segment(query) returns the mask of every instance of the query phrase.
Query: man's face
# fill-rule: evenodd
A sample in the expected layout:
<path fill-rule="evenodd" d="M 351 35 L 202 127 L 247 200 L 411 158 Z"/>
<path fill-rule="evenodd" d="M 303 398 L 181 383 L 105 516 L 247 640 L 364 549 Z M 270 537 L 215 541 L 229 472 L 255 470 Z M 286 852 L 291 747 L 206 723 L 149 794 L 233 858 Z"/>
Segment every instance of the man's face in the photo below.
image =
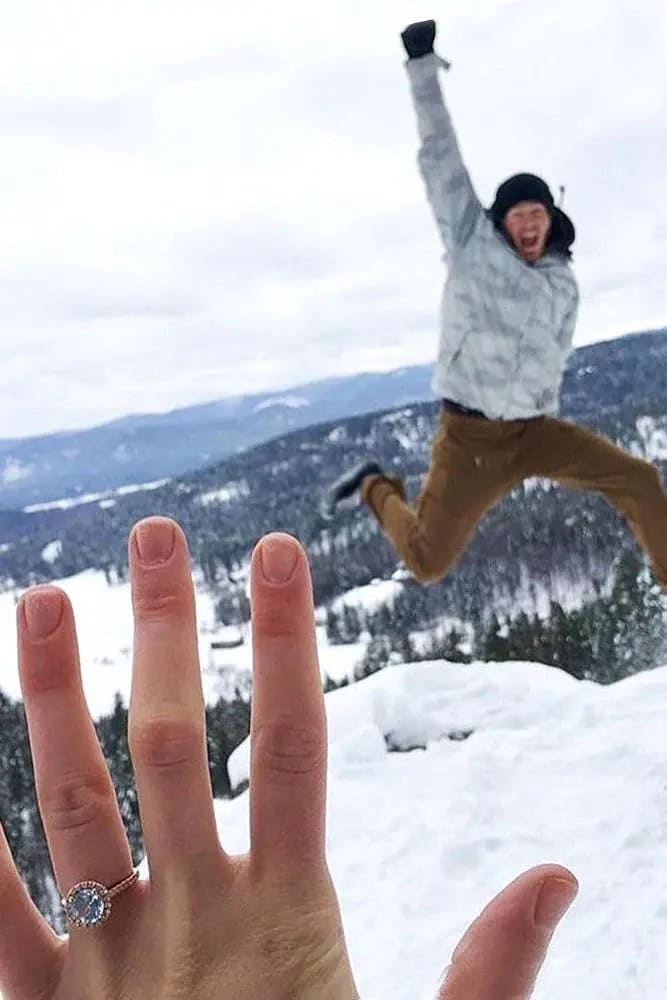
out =
<path fill-rule="evenodd" d="M 544 253 L 551 226 L 551 220 L 548 212 L 544 205 L 538 202 L 524 201 L 517 204 L 510 209 L 503 220 L 504 227 L 520 255 L 528 262 L 532 263 L 538 260 Z"/>

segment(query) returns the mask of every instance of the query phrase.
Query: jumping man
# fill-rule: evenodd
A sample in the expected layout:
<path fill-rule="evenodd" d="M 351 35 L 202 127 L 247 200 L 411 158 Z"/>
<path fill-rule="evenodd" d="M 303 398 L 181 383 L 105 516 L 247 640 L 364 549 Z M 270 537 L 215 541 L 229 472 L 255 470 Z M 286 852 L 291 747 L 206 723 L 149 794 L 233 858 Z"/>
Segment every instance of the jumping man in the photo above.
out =
<path fill-rule="evenodd" d="M 545 477 L 571 488 L 599 492 L 622 514 L 651 561 L 657 579 L 667 592 L 667 498 L 656 467 L 575 423 L 558 419 L 560 388 L 575 329 L 579 296 L 571 264 L 575 228 L 566 214 L 556 206 L 548 185 L 534 174 L 517 174 L 500 185 L 491 209 L 483 208 L 473 189 L 442 94 L 438 70 L 448 65 L 434 53 L 436 26 L 433 20 L 410 25 L 402 34 L 421 144 L 418 162 L 449 266 L 443 297 L 441 342 L 433 385 L 442 406 L 429 469 L 415 510 L 408 505 L 402 479 L 385 473 L 377 462 L 367 461 L 349 471 L 331 487 L 323 506 L 326 516 L 333 516 L 339 502 L 358 492 L 410 571 L 423 583 L 442 580 L 465 549 L 483 515 L 518 484 L 528 477 Z"/>

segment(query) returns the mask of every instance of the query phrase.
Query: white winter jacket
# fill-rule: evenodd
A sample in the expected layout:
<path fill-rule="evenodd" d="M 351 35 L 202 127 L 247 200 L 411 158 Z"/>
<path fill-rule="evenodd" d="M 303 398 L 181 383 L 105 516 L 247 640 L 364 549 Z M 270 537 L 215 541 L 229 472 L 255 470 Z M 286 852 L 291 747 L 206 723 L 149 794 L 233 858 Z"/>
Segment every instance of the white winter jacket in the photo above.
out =
<path fill-rule="evenodd" d="M 438 72 L 441 62 L 435 54 L 407 62 L 421 145 L 418 160 L 429 200 L 444 244 L 448 273 L 442 299 L 442 324 L 439 354 L 432 386 L 437 396 L 480 411 L 492 419 L 519 419 L 558 413 L 563 370 L 571 348 L 579 301 L 578 287 L 566 254 L 549 250 L 533 265 L 525 261 L 498 230 L 473 189 L 443 97 Z"/>

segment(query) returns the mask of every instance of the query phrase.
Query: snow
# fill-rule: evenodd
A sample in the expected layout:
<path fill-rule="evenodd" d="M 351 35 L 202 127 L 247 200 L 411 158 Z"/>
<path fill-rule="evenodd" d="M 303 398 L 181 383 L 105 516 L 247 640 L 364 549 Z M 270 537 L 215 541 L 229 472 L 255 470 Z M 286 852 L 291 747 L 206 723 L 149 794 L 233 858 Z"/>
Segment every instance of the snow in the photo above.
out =
<path fill-rule="evenodd" d="M 70 597 L 76 620 L 84 689 L 92 717 L 97 718 L 113 709 L 115 693 L 119 691 L 128 703 L 131 683 L 131 651 L 133 639 L 133 625 L 129 583 L 108 585 L 103 572 L 89 570 L 70 577 L 53 582 Z M 0 593 L 0 665 L 1 687 L 11 697 L 20 698 L 17 658 L 14 591 Z M 210 631 L 214 622 L 213 599 L 199 587 L 196 592 L 200 659 L 205 671 L 210 659 Z M 250 669 L 249 654 L 242 649 L 229 651 L 228 656 L 221 659 L 221 666 L 236 665 L 240 671 Z M 216 676 L 204 673 L 204 683 L 208 700 L 213 702 L 217 699 Z M 242 659 L 232 654 L 242 653 Z"/>
<path fill-rule="evenodd" d="M 516 590 L 511 593 L 499 587 L 494 589 L 493 604 L 497 612 L 514 616 L 519 608 L 529 614 L 536 613 L 543 621 L 549 617 L 551 601 L 557 601 L 566 612 L 579 608 L 585 603 L 594 600 L 596 595 L 595 587 L 591 579 L 583 576 L 575 579 L 565 575 L 553 572 L 550 577 L 548 586 L 532 578 L 523 564 L 520 564 L 520 582 Z M 608 593 L 612 581 L 611 576 L 602 589 L 603 594 Z"/>
<path fill-rule="evenodd" d="M 388 414 L 381 418 L 380 423 L 385 423 L 393 426 L 393 433 L 394 437 L 402 449 L 406 451 L 411 452 L 422 447 L 424 443 L 423 435 L 418 426 L 405 427 L 401 430 L 401 425 L 412 417 L 414 411 L 409 408 Z"/>
<path fill-rule="evenodd" d="M 116 691 L 121 692 L 127 705 L 130 693 L 133 628 L 129 583 L 108 585 L 103 572 L 89 570 L 74 576 L 52 582 L 70 597 L 76 619 L 84 688 L 92 715 L 96 718 L 112 710 Z M 243 686 L 252 669 L 251 648 L 251 631 L 249 626 L 225 628 L 215 624 L 214 599 L 194 576 L 200 656 L 205 698 L 211 705 L 230 690 L 233 697 L 235 681 Z M 12 697 L 21 698 L 17 661 L 15 610 L 15 591 L 0 592 L 0 656 L 1 688 Z M 321 653 L 321 673 L 337 681 L 352 674 L 355 665 L 363 658 L 366 644 L 361 642 L 352 645 L 328 646 L 325 626 L 319 626 L 317 632 Z M 241 636 L 245 643 L 237 648 L 211 650 L 211 643 L 221 639 L 235 639 Z"/>
<path fill-rule="evenodd" d="M 202 505 L 207 506 L 213 503 L 227 503 L 233 500 L 249 495 L 249 489 L 248 484 L 243 480 L 238 482 L 230 482 L 218 489 L 202 494 L 198 497 L 198 502 Z"/>
<path fill-rule="evenodd" d="M 384 423 L 394 425 L 412 417 L 414 413 L 413 409 L 409 408 L 406 408 L 387 414 L 381 418 L 380 423 Z"/>
<path fill-rule="evenodd" d="M 281 406 L 289 408 L 298 408 L 310 405 L 308 400 L 302 397 L 287 395 L 288 396 L 276 397 L 264 401 L 260 403 L 254 408 L 254 413 L 272 407 L 277 407 Z"/>
<path fill-rule="evenodd" d="M 75 497 L 69 497 L 43 503 L 30 505 L 23 508 L 24 513 L 33 513 L 57 509 L 70 509 L 74 507 L 98 501 L 105 501 L 108 497 L 121 496 L 143 491 L 148 491 L 157 489 L 169 482 L 169 478 L 160 480 L 141 484 L 131 484 L 103 492 L 83 494 Z M 110 501 L 107 507 L 116 501 Z M 100 506 L 105 506 L 101 502 Z"/>
<path fill-rule="evenodd" d="M 322 676 L 328 675 L 331 679 L 339 682 L 345 678 L 352 676 L 355 665 L 362 660 L 367 647 L 367 641 L 360 640 L 354 643 L 337 645 L 328 645 L 326 637 L 326 627 L 321 627 L 317 629 L 320 669 Z"/>
<path fill-rule="evenodd" d="M 42 550 L 41 555 L 42 560 L 49 563 L 54 563 L 62 554 L 62 540 L 57 540 L 50 543 Z"/>
<path fill-rule="evenodd" d="M 637 419 L 637 429 L 642 440 L 644 457 L 650 461 L 667 461 L 667 421 L 664 426 L 659 426 L 657 419 L 648 416 Z"/>
<path fill-rule="evenodd" d="M 5 460 L 4 467 L 0 475 L 0 481 L 6 485 L 17 482 L 30 476 L 34 467 L 25 464 L 16 459 L 10 457 Z"/>
<path fill-rule="evenodd" d="M 206 626 L 200 626 L 200 630 L 209 633 L 211 641 L 227 643 L 232 642 L 238 642 L 243 640 L 247 628 L 233 625 L 212 627 L 208 625 Z"/>
<path fill-rule="evenodd" d="M 112 710 L 116 692 L 120 692 L 126 704 L 129 700 L 131 681 L 131 655 L 133 627 L 129 582 L 109 585 L 103 572 L 89 570 L 79 574 L 52 582 L 67 594 L 72 604 L 76 621 L 84 688 L 92 716 L 96 718 Z M 215 624 L 214 599 L 195 572 L 194 576 L 199 640 L 198 645 L 206 702 L 213 705 L 221 696 L 233 696 L 235 683 L 244 686 L 252 670 L 251 647 L 251 630 L 249 626 L 225 628 Z M 21 698 L 18 672 L 15 622 L 17 591 L 8 590 L 0 593 L 0 687 L 13 698 Z M 366 646 L 363 642 L 342 646 L 328 646 L 325 627 L 316 629 L 321 653 L 321 673 L 337 681 L 352 674 L 354 667 L 363 657 Z M 211 643 L 221 639 L 235 639 L 241 636 L 245 643 L 237 648 L 211 650 Z"/>
<path fill-rule="evenodd" d="M 391 666 L 367 679 L 326 695 L 329 740 L 328 859 L 340 900 L 347 940 L 361 996 L 369 1000 L 433 1000 L 437 981 L 463 931 L 491 897 L 525 868 L 550 860 L 570 866 L 581 882 L 581 894 L 556 935 L 534 998 L 566 997 L 570 1000 L 644 1000 L 662 995 L 667 972 L 661 933 L 667 920 L 662 860 L 667 846 L 667 743 L 663 737 L 667 706 L 667 666 L 606 687 L 579 681 L 554 668 L 528 663 L 460 665 L 441 662 Z M 130 698 L 132 623 L 129 583 L 108 585 L 102 572 L 89 571 L 57 582 L 70 595 L 77 620 L 84 688 L 93 718 L 111 710 L 115 691 Z M 245 643 L 237 649 L 216 651 L 213 668 L 209 643 L 223 632 L 214 623 L 213 602 L 195 573 L 202 679 L 207 702 L 233 693 L 235 679 L 244 685 L 251 667 L 251 639 L 248 626 L 239 629 Z M 3 690 L 20 698 L 16 657 L 14 594 L 0 594 L 0 661 Z M 215 801 L 223 847 L 233 854 L 248 850 L 248 792 L 231 801 Z M 337 678 L 352 674 L 365 645 L 328 647 L 322 626 L 318 630 L 321 672 Z M 345 594 L 345 603 L 372 607 L 392 596 L 388 582 Z M 234 783 L 248 777 L 248 740 L 229 760 Z M 389 753 L 388 744 L 409 752 Z"/>
<path fill-rule="evenodd" d="M 349 590 L 345 594 L 332 602 L 332 608 L 337 614 L 341 611 L 344 605 L 354 606 L 367 613 L 376 612 L 382 604 L 391 604 L 403 588 L 400 580 L 375 580 L 371 584 Z"/>
<path fill-rule="evenodd" d="M 434 998 L 437 980 L 461 934 L 487 901 L 518 873 L 540 862 L 560 862 L 573 869 L 581 884 L 580 896 L 555 937 L 533 1000 L 574 999 L 638 1000 L 662 995 L 667 967 L 660 939 L 665 917 L 662 864 L 667 838 L 664 720 L 667 703 L 667 668 L 631 678 L 608 688 L 576 680 L 553 668 L 528 663 L 459 665 L 439 662 L 390 667 L 366 680 L 326 695 L 329 737 L 328 857 L 340 898 L 349 949 L 361 996 L 407 1000 Z M 235 853 L 247 850 L 247 791 L 238 800 L 215 804 L 225 847 Z M 234 752 L 229 766 L 234 783 L 248 777 L 248 741 Z M 387 753 L 386 734 L 397 744 L 426 746 L 408 753 Z M 474 732 L 464 741 L 446 738 L 470 730 Z"/>
<path fill-rule="evenodd" d="M 343 441 L 347 438 L 347 429 L 343 426 L 338 426 L 331 431 L 327 436 L 327 441 L 334 443 L 339 443 Z"/>
<path fill-rule="evenodd" d="M 552 489 L 554 485 L 552 481 L 550 480 L 539 477 L 529 477 L 523 481 L 523 488 L 526 494 L 530 494 L 539 488 L 544 491 L 548 491 Z"/>

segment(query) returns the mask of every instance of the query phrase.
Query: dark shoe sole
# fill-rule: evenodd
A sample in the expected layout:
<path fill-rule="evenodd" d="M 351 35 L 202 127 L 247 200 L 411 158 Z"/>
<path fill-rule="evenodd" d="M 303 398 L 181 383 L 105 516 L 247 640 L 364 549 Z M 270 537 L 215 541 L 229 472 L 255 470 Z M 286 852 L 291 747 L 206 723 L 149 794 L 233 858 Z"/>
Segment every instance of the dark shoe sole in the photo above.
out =
<path fill-rule="evenodd" d="M 383 471 L 380 465 L 374 461 L 366 461 L 350 469 L 331 485 L 325 494 L 320 505 L 320 513 L 325 520 L 332 520 L 335 515 L 338 504 L 352 496 L 361 486 L 365 478 L 370 475 L 382 475 Z"/>

